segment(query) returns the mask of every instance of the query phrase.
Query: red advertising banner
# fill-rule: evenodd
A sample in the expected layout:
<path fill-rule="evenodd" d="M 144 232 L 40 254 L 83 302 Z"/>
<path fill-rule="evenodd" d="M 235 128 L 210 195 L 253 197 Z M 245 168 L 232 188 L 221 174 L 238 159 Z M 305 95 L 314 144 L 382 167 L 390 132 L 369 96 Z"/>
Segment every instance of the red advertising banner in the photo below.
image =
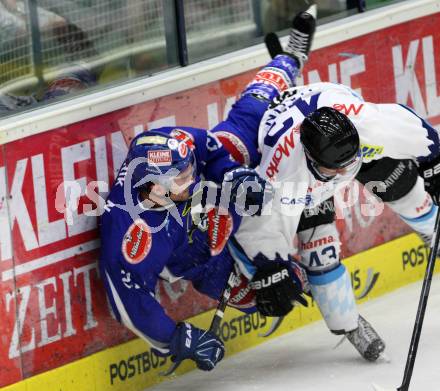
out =
<path fill-rule="evenodd" d="M 93 190 L 104 198 L 127 151 L 127 145 L 133 136 L 141 131 L 164 125 L 187 125 L 209 128 L 221 121 L 239 94 L 256 72 L 252 71 L 241 75 L 145 103 L 3 145 L 0 160 L 0 315 L 1 322 L 0 369 L 0 387 L 12 383 L 130 339 L 134 336 L 112 318 L 98 274 L 97 264 L 99 241 L 96 217 L 87 215 L 96 209 L 97 198 L 93 198 Z M 434 125 L 440 122 L 440 108 L 437 81 L 440 57 L 435 55 L 440 49 L 440 13 L 370 34 L 313 52 L 304 74 L 305 83 L 329 80 L 346 84 L 356 89 L 368 100 L 379 102 L 397 102 L 413 106 L 419 114 L 431 120 Z M 409 228 L 387 209 L 380 218 L 370 217 L 363 212 L 361 202 L 342 212 L 345 218 L 338 221 L 343 243 L 343 255 L 347 256 L 409 232 Z M 202 312 L 214 303 L 199 295 L 183 280 L 172 285 L 160 284 L 157 295 L 176 320 Z M 68 199 L 78 205 L 76 213 L 65 205 L 68 188 L 63 185 L 72 182 L 79 184 L 77 195 Z"/>
<path fill-rule="evenodd" d="M 3 364 L 0 369 L 0 386 L 20 380 L 22 376 L 20 363 L 19 359 L 8 359 L 11 349 L 11 340 L 18 340 L 19 326 L 17 322 L 17 318 L 20 312 L 17 302 L 17 297 L 20 293 L 16 291 L 14 279 L 0 282 L 0 330 L 1 334 L 0 343 L 0 356 L 3 360 Z M 6 190 L 7 186 L 6 177 L 6 171 L 4 159 L 4 146 L 0 146 L 0 151 L 0 242 L 0 253 L 2 256 L 0 263 L 1 269 L 10 268 L 13 266 L 10 239 L 10 230 L 9 217 L 7 205 L 7 195 Z"/>

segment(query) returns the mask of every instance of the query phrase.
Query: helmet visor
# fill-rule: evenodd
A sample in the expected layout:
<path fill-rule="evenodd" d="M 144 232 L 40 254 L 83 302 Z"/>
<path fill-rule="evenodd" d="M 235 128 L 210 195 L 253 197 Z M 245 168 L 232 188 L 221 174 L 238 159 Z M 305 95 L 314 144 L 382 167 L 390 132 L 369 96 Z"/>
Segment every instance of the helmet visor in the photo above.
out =
<path fill-rule="evenodd" d="M 326 182 L 335 179 L 337 176 L 347 178 L 347 179 L 353 177 L 357 174 L 361 167 L 362 163 L 362 154 L 360 148 L 354 157 L 346 162 L 338 168 L 328 168 L 320 164 L 310 156 L 306 149 L 305 153 L 311 167 L 320 180 Z"/>

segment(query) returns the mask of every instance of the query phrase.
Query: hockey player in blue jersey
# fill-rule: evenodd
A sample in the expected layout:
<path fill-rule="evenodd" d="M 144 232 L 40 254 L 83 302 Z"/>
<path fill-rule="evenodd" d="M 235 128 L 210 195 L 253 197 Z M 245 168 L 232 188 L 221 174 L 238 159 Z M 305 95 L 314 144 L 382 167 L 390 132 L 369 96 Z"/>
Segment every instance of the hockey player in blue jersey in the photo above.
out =
<path fill-rule="evenodd" d="M 158 279 L 173 281 L 181 278 L 189 280 L 198 291 L 218 300 L 232 270 L 236 268 L 237 284 L 232 291 L 229 304 L 247 312 L 256 311 L 255 293 L 247 278 L 241 274 L 226 245 L 228 239 L 239 227 L 242 213 L 260 212 L 270 193 L 270 187 L 254 170 L 242 166 L 232 159 L 215 134 L 205 130 L 188 127 L 166 127 L 141 133 L 132 140 L 127 157 L 108 196 L 104 213 L 101 219 L 101 241 L 100 270 L 111 306 L 118 320 L 140 337 L 149 342 L 159 354 L 175 356 L 176 360 L 192 359 L 201 370 L 212 370 L 224 355 L 224 344 L 215 334 L 186 323 L 175 323 L 154 296 Z M 307 57 L 310 43 L 304 51 L 279 56 L 262 69 L 247 87 L 225 121 L 216 129 L 247 129 L 255 132 L 270 101 L 293 83 Z M 293 300 L 305 303 L 301 295 L 305 284 L 302 271 L 289 257 L 269 259 L 262 256 L 254 260 L 260 268 L 253 281 L 256 290 L 261 284 L 261 280 L 270 275 L 273 265 L 282 266 L 281 278 L 277 283 L 277 296 L 287 296 L 290 300 L 286 307 L 291 308 Z M 227 190 L 231 195 L 226 207 L 221 197 L 214 196 L 211 210 L 208 204 L 206 187 L 199 188 L 201 178 Z M 275 314 L 270 307 L 259 306 L 259 312 Z M 314 31 L 314 23 L 307 26 L 310 41 Z M 243 194 L 241 184 L 251 186 L 253 190 Z M 258 152 L 249 158 L 255 163 L 259 158 Z M 303 14 L 296 18 L 296 24 L 309 14 Z M 290 39 L 298 39 L 298 30 Z M 203 214 L 198 208 L 204 206 Z"/>

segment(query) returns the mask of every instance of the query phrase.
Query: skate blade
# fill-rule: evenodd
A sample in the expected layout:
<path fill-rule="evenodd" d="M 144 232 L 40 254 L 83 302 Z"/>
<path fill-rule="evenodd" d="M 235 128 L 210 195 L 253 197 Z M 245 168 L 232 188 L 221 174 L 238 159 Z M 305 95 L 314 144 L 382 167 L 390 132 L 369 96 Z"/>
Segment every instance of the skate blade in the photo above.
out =
<path fill-rule="evenodd" d="M 391 357 L 386 354 L 387 353 L 382 352 L 379 356 L 378 361 L 380 360 L 381 361 L 387 363 L 391 363 Z"/>
<path fill-rule="evenodd" d="M 398 389 L 396 388 L 385 388 L 380 386 L 373 383 L 373 390 L 376 391 L 398 391 Z"/>
<path fill-rule="evenodd" d="M 314 19 L 318 18 L 317 17 L 317 6 L 316 4 L 312 4 L 305 12 L 313 16 Z"/>

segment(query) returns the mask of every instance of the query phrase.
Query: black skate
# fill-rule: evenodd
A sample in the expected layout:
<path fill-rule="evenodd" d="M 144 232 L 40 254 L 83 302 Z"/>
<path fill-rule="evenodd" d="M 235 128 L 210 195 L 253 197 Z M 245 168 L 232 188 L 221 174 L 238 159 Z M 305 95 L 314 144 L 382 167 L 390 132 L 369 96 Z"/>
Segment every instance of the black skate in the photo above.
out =
<path fill-rule="evenodd" d="M 361 316 L 359 316 L 358 324 L 358 328 L 345 334 L 347 338 L 363 357 L 368 361 L 376 361 L 380 357 L 382 353 L 385 349 L 385 344 L 384 342 L 370 324 Z"/>
<path fill-rule="evenodd" d="M 285 53 L 295 58 L 299 64 L 301 70 L 308 59 L 308 56 L 313 39 L 316 27 L 316 22 L 317 6 L 314 4 L 305 11 L 301 12 L 294 17 L 287 45 L 285 49 Z"/>

